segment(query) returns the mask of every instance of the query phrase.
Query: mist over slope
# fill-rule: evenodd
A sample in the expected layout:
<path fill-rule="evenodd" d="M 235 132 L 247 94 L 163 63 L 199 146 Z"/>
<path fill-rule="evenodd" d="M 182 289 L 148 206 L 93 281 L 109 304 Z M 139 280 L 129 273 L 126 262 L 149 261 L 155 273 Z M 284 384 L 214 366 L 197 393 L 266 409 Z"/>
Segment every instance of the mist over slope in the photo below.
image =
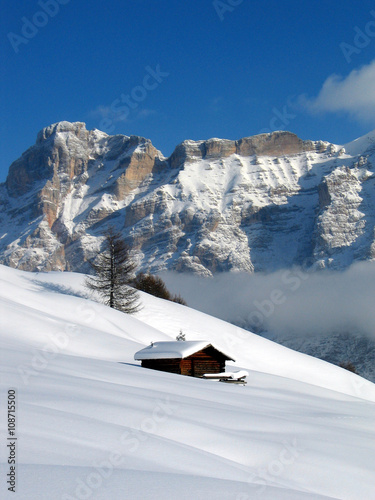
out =
<path fill-rule="evenodd" d="M 134 318 L 86 299 L 82 275 L 67 273 L 26 273 L 0 265 L 0 288 L 1 394 L 5 394 L 10 387 L 15 388 L 17 396 L 17 498 L 24 500 L 63 500 L 125 498 L 140 500 L 166 500 L 174 497 L 177 487 L 181 499 L 214 500 L 246 500 L 260 496 L 267 500 L 315 500 L 372 498 L 375 492 L 373 482 L 375 385 L 345 370 L 285 348 L 242 329 L 183 306 L 142 294 L 143 309 Z M 237 359 L 229 368 L 241 367 L 249 370 L 248 385 L 241 387 L 144 369 L 133 361 L 134 352 L 151 341 L 173 339 L 181 327 L 189 340 L 207 339 Z M 8 469 L 5 445 L 0 456 L 2 472 Z M 13 497 L 3 481 L 0 487 L 3 499 Z M 6 421 L 3 404 L 0 417 Z"/>
<path fill-rule="evenodd" d="M 193 276 L 182 276 L 176 273 L 162 273 L 163 278 L 171 289 L 180 292 L 191 306 L 214 316 L 256 332 L 281 344 L 337 364 L 352 362 L 361 375 L 375 382 L 375 311 L 374 307 L 375 287 L 375 263 L 355 263 L 343 272 L 325 270 L 318 272 L 307 272 L 299 268 L 295 268 L 266 274 L 228 273 L 217 274 L 211 279 Z"/>

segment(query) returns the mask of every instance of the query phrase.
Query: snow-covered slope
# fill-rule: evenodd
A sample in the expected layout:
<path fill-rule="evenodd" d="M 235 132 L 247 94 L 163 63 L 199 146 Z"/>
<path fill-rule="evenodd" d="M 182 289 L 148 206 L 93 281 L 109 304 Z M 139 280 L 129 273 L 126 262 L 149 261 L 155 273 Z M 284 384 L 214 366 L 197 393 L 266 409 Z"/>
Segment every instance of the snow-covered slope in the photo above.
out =
<path fill-rule="evenodd" d="M 375 130 L 374 130 L 366 135 L 348 143 L 344 146 L 347 153 L 351 155 L 358 155 L 364 152 L 371 151 L 375 150 Z"/>
<path fill-rule="evenodd" d="M 143 309 L 134 318 L 85 299 L 81 275 L 65 273 L 31 274 L 0 266 L 1 410 L 2 440 L 5 444 L 5 403 L 7 390 L 14 387 L 17 392 L 17 498 L 27 500 L 132 498 L 146 500 L 178 498 L 200 500 L 220 499 L 246 500 L 260 497 L 268 500 L 319 499 L 371 499 L 375 493 L 373 479 L 374 447 L 375 385 L 347 371 L 285 348 L 219 320 L 177 304 L 142 294 Z M 174 339 L 181 327 L 189 340 L 210 340 L 237 359 L 229 368 L 245 368 L 250 374 L 245 388 L 143 369 L 133 359 L 134 353 L 152 341 Z M 15 495 L 6 491 L 7 450 L 4 444 L 1 448 L 2 478 L 1 489 L 7 499 Z"/>
<path fill-rule="evenodd" d="M 0 262 L 25 270 L 85 270 L 86 261 L 100 245 L 103 233 L 109 224 L 117 226 L 133 249 L 142 268 L 154 272 L 171 269 L 209 275 L 219 270 L 268 271 L 295 265 L 344 268 L 354 261 L 375 259 L 375 213 L 374 132 L 343 147 L 321 141 L 303 141 L 289 132 L 276 132 L 232 141 L 221 139 L 182 142 L 169 159 L 165 158 L 147 139 L 133 136 L 110 136 L 97 130 L 87 131 L 83 123 L 62 122 L 42 129 L 36 143 L 11 165 L 6 183 L 0 186 Z"/>

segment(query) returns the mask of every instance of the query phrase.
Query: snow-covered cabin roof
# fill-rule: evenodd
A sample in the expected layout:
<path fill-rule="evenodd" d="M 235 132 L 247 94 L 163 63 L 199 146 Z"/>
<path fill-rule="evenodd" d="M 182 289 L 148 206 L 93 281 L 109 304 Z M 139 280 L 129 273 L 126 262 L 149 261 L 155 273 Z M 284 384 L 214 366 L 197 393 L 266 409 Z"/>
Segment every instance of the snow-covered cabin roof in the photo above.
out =
<path fill-rule="evenodd" d="M 204 341 L 161 341 L 153 343 L 145 348 L 135 353 L 134 358 L 136 360 L 165 359 L 183 359 L 208 347 L 213 347 L 214 349 L 222 354 L 229 360 L 235 361 L 235 360 L 215 347 L 210 342 Z"/>

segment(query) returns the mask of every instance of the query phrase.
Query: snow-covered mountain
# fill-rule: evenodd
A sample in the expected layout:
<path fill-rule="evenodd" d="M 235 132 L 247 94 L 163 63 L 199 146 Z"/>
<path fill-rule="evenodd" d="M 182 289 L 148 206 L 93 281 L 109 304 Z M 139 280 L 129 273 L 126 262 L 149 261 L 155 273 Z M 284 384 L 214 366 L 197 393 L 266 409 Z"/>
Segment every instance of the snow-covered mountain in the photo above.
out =
<path fill-rule="evenodd" d="M 167 159 L 146 139 L 134 136 L 110 136 L 97 130 L 87 131 L 83 123 L 61 122 L 43 129 L 38 135 L 36 143 L 11 165 L 6 182 L 0 186 L 0 261 L 12 267 L 28 270 L 84 270 L 86 261 L 100 245 L 103 232 L 109 224 L 116 226 L 133 248 L 142 269 L 154 272 L 169 269 L 193 272 L 208 276 L 217 271 L 236 270 L 249 271 L 269 271 L 298 264 L 343 268 L 354 261 L 375 259 L 375 175 L 374 170 L 375 132 L 343 147 L 320 141 L 303 141 L 287 131 L 264 134 L 235 141 L 216 139 L 205 141 L 184 141 Z"/>
<path fill-rule="evenodd" d="M 143 309 L 132 317 L 86 299 L 82 275 L 69 273 L 29 273 L 0 266 L 0 339 L 1 343 L 0 384 L 3 401 L 0 408 L 2 442 L 0 464 L 2 473 L 1 498 L 14 498 L 6 482 L 10 449 L 5 446 L 6 396 L 9 389 L 16 390 L 16 498 L 20 500 L 83 499 L 103 500 L 129 498 L 136 500 L 165 500 L 175 498 L 200 500 L 248 500 L 258 498 L 269 500 L 354 500 L 375 498 L 373 475 L 374 449 L 375 385 L 343 369 L 293 351 L 222 321 L 180 305 L 142 294 Z M 228 366 L 230 370 L 244 368 L 249 372 L 246 386 L 236 386 L 145 369 L 133 360 L 134 353 L 152 341 L 173 340 L 182 326 L 188 340 L 208 340 L 232 355 L 237 362 Z"/>

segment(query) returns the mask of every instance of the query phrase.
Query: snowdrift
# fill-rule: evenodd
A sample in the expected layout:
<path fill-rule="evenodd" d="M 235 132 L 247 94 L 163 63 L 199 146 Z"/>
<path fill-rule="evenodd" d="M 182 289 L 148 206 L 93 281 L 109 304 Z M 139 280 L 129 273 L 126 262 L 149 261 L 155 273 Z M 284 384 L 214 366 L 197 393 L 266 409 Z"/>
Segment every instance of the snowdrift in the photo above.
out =
<path fill-rule="evenodd" d="M 1 460 L 2 496 L 20 499 L 100 499 L 119 498 L 144 499 L 222 499 L 245 500 L 260 497 L 264 499 L 353 499 L 375 497 L 373 481 L 374 445 L 375 385 L 355 375 L 325 362 L 290 350 L 219 320 L 180 305 L 142 294 L 143 309 L 133 317 L 114 311 L 87 299 L 82 275 L 66 273 L 32 274 L 0 266 L 1 411 L 2 433 Z M 246 369 L 249 373 L 247 386 L 228 386 L 215 381 L 197 379 L 143 369 L 133 359 L 134 353 L 152 341 L 174 340 L 181 328 L 189 340 L 208 340 L 232 355 L 236 362 L 227 364 L 229 370 Z M 7 490 L 6 475 L 9 470 L 6 427 L 6 396 L 9 388 L 15 388 L 17 397 L 16 426 L 17 441 L 16 496 Z"/>

